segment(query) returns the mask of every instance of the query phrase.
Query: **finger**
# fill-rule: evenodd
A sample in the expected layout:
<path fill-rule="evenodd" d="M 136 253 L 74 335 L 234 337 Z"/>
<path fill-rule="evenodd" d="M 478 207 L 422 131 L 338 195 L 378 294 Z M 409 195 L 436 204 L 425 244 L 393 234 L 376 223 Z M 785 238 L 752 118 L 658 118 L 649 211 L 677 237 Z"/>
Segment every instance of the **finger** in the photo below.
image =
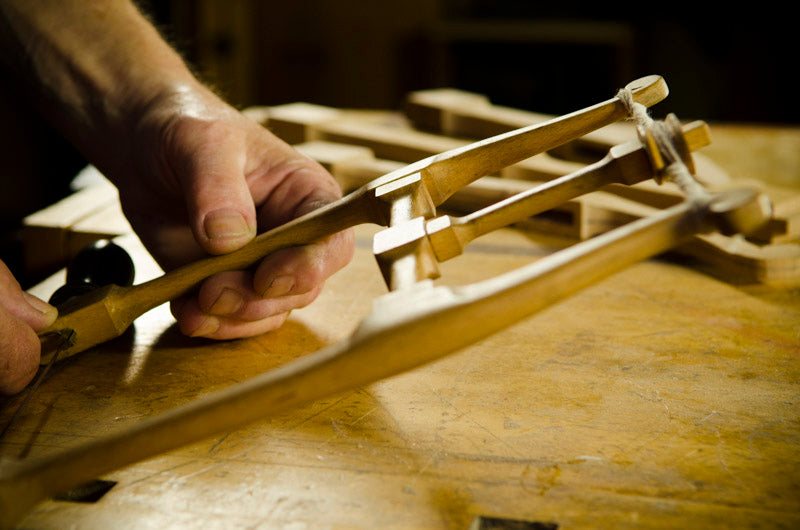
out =
<path fill-rule="evenodd" d="M 313 244 L 276 252 L 265 258 L 258 266 L 254 279 L 254 290 L 265 298 L 270 298 L 299 295 L 313 290 L 352 259 L 354 245 L 352 231 L 344 231 Z M 271 190 L 259 209 L 259 226 L 263 231 L 310 212 L 341 197 L 341 189 L 331 175 L 319 165 L 293 150 L 293 164 L 286 164 L 291 167 Z M 254 196 L 260 197 L 256 186 Z"/>
<path fill-rule="evenodd" d="M 254 205 L 245 177 L 246 150 L 244 132 L 221 121 L 183 120 L 172 132 L 172 144 L 177 146 L 173 170 L 178 176 L 185 192 L 186 204 L 193 232 L 198 244 L 207 252 L 214 254 L 226 253 L 240 248 L 255 236 L 257 224 Z"/>
<path fill-rule="evenodd" d="M 55 307 L 22 290 L 18 282 L 5 264 L 0 260 L 0 303 L 6 311 L 37 331 L 42 330 L 54 322 L 57 316 L 57 311 Z"/>
<path fill-rule="evenodd" d="M 270 311 L 277 306 L 271 306 L 267 316 L 253 320 L 240 319 L 236 316 L 227 316 L 213 315 L 206 313 L 200 308 L 197 298 L 191 297 L 174 301 L 171 306 L 173 314 L 178 322 L 180 331 L 188 336 L 199 337 L 221 340 L 256 336 L 279 328 L 286 320 L 290 314 L 290 310 L 274 313 Z M 253 308 L 245 309 L 250 313 L 254 312 Z M 246 313 L 244 316 L 253 316 Z M 247 303 L 243 307 L 248 308 Z"/>
<path fill-rule="evenodd" d="M 248 296 L 243 296 L 229 288 L 224 289 L 221 297 L 217 299 L 210 309 L 204 309 L 202 301 L 198 300 L 198 307 L 204 314 L 218 317 L 222 324 L 228 323 L 253 322 L 305 307 L 315 300 L 321 291 L 324 284 L 320 284 L 315 288 L 303 294 L 278 298 L 264 299 L 257 296 L 253 293 Z M 219 303 L 227 297 L 236 300 L 236 304 Z"/>
<path fill-rule="evenodd" d="M 317 297 L 322 288 L 322 283 L 305 293 L 295 296 L 287 296 L 271 299 L 263 299 L 252 290 L 252 276 L 249 272 L 233 271 L 215 275 L 203 282 L 195 298 L 197 303 L 185 303 L 181 308 L 176 310 L 176 315 L 182 320 L 184 331 L 191 335 L 200 336 L 228 336 L 236 329 L 263 329 L 248 323 L 269 319 L 308 305 Z M 207 319 L 208 315 L 217 318 Z"/>
<path fill-rule="evenodd" d="M 253 290 L 253 277 L 251 273 L 243 271 L 229 271 L 212 276 L 203 282 L 197 294 L 197 299 L 200 310 L 209 315 L 220 316 L 252 321 L 262 319 L 280 313 L 303 307 L 312 301 L 321 289 L 322 283 L 297 296 L 287 296 L 276 298 L 265 299 Z"/>
<path fill-rule="evenodd" d="M 282 224 L 341 198 L 341 190 L 333 177 L 322 166 L 287 146 L 288 151 L 285 155 L 284 162 L 276 165 L 268 175 L 251 183 L 251 187 L 256 203 L 261 205 L 258 211 L 259 229 L 263 231 Z"/>
<path fill-rule="evenodd" d="M 10 395 L 21 391 L 33 378 L 37 371 L 39 365 L 41 349 L 40 342 L 36 333 L 29 325 L 0 305 L 0 394 Z"/>
<path fill-rule="evenodd" d="M 253 289 L 264 298 L 271 298 L 303 294 L 314 289 L 333 274 L 345 266 L 352 258 L 354 245 L 352 231 L 347 230 L 310 245 L 285 249 L 267 256 L 258 266 L 254 276 Z"/>

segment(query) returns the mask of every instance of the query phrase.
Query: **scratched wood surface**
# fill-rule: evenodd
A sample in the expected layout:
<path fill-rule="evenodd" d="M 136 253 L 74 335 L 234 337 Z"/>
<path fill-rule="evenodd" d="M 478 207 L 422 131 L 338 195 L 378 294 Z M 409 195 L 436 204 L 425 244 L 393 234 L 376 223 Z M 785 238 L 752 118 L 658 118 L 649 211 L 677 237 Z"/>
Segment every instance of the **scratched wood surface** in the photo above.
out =
<path fill-rule="evenodd" d="M 732 285 L 697 271 L 676 258 L 643 262 L 454 356 L 404 374 L 128 467 L 102 478 L 117 484 L 96 503 L 49 501 L 38 506 L 21 524 L 21 528 L 466 528 L 480 515 L 556 524 L 560 528 L 799 527 L 800 518 L 800 285 Z M 178 333 L 165 306 L 145 315 L 128 335 L 58 364 L 0 447 L 1 458 L 29 458 L 85 441 L 272 368 L 345 337 L 385 289 L 370 250 L 373 227 L 357 229 L 357 252 L 352 263 L 328 282 L 320 300 L 298 312 L 279 331 L 252 339 L 220 343 L 187 339 Z M 444 283 L 469 283 L 521 265 L 556 250 L 564 242 L 507 229 L 476 241 L 461 258 L 442 265 Z M 139 282 L 158 272 L 134 238 L 121 240 L 136 258 Z M 0 421 L 5 422 L 21 399 L 17 397 L 0 401 Z M 55 288 L 57 278 L 38 287 L 41 295 Z M 792 169 L 781 165 L 779 174 L 791 176 Z"/>

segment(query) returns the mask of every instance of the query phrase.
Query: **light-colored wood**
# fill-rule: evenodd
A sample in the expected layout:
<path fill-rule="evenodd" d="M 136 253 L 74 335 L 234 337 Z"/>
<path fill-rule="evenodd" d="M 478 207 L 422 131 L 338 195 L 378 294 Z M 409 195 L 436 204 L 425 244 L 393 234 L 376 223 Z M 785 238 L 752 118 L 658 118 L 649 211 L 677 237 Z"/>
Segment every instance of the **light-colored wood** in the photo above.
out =
<path fill-rule="evenodd" d="M 395 123 L 374 122 L 355 117 L 333 108 L 303 103 L 293 103 L 285 105 L 272 107 L 265 113 L 266 119 L 261 122 L 284 140 L 292 144 L 313 141 L 326 141 L 364 146 L 370 149 L 379 157 L 408 163 L 442 152 L 467 145 L 472 141 L 414 130 Z M 537 180 L 547 180 L 579 169 L 579 163 L 554 158 L 545 153 L 541 153 L 502 171 L 502 175 Z"/>
<path fill-rule="evenodd" d="M 232 253 L 204 259 L 187 265 L 151 281 L 130 287 L 109 286 L 69 301 L 65 307 L 59 308 L 59 316 L 53 324 L 39 334 L 42 339 L 42 364 L 47 363 L 58 348 L 64 358 L 120 335 L 142 314 L 186 292 L 204 279 L 218 272 L 244 269 L 271 252 L 290 246 L 303 245 L 361 223 L 390 224 L 392 205 L 377 195 L 388 187 L 402 186 L 409 176 L 419 174 L 419 179 L 413 183 L 415 197 L 439 206 L 459 189 L 484 176 L 607 124 L 624 118 L 627 114 L 624 104 L 617 97 L 545 123 L 534 125 L 428 157 L 379 178 L 335 202 L 256 237 L 251 243 Z M 652 105 L 667 95 L 666 83 L 658 75 L 633 81 L 629 86 L 635 99 L 643 104 Z M 52 338 L 61 335 L 64 330 L 72 330 L 70 344 Z"/>
<path fill-rule="evenodd" d="M 745 231 L 767 221 L 757 193 L 741 191 L 715 197 L 702 206 L 688 202 L 566 249 L 523 268 L 481 282 L 458 288 L 435 287 L 425 281 L 378 299 L 373 310 L 350 338 L 289 364 L 166 413 L 143 420 L 132 427 L 66 451 L 5 468 L 0 483 L 0 527 L 10 527 L 34 505 L 48 497 L 123 466 L 246 425 L 264 417 L 410 370 L 478 341 L 634 263 L 663 252 L 693 234 L 717 229 L 723 219 L 735 219 Z M 744 209 L 749 213 L 743 216 L 734 215 Z"/>
<path fill-rule="evenodd" d="M 796 125 L 781 125 L 713 123 L 714 141 L 705 151 L 706 155 L 713 158 L 718 165 L 737 179 L 753 179 L 767 186 L 785 187 L 796 190 L 800 184 L 800 128 Z"/>
<path fill-rule="evenodd" d="M 732 286 L 675 263 L 651 259 L 635 265 L 504 331 L 434 364 L 308 405 L 104 475 L 117 484 L 97 503 L 44 501 L 20 523 L 20 528 L 42 530 L 120 528 L 381 528 L 442 530 L 467 527 L 478 514 L 553 523 L 562 528 L 792 528 L 799 524 L 796 396 L 800 395 L 796 326 L 800 313 L 797 291 L 760 286 Z M 328 281 L 321 297 L 273 333 L 242 341 L 213 342 L 181 337 L 165 307 L 138 319 L 134 333 L 56 366 L 12 431 L 0 443 L 3 462 L 12 457 L 32 459 L 92 440 L 210 392 L 279 366 L 347 336 L 385 288 L 369 251 L 374 227 L 356 228 L 356 256 L 351 264 Z M 487 236 L 458 259 L 441 265 L 449 285 L 469 284 L 527 264 L 551 252 L 553 243 L 506 229 Z M 139 246 L 126 246 L 144 275 L 151 260 Z M 21 399 L 0 400 L 0 423 L 6 421 Z"/>
<path fill-rule="evenodd" d="M 71 230 L 73 226 L 91 217 L 107 205 L 118 203 L 118 193 L 115 187 L 106 180 L 85 188 L 48 207 L 28 216 L 23 221 L 22 236 L 25 266 L 27 271 L 33 276 L 52 273 L 65 265 L 74 255 L 75 248 L 82 243 L 82 237 Z M 109 234 L 108 230 L 103 234 L 99 234 L 98 239 Z"/>

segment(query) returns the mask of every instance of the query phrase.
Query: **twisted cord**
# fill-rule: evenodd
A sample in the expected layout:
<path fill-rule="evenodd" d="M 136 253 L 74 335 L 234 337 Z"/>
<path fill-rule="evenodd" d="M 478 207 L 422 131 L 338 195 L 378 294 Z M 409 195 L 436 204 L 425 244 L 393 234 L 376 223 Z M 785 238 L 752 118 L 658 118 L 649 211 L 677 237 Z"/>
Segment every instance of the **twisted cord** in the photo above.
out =
<path fill-rule="evenodd" d="M 704 188 L 697 182 L 680 156 L 666 124 L 662 121 L 653 120 L 650 116 L 647 107 L 635 101 L 630 89 L 620 89 L 617 96 L 625 106 L 629 114 L 637 124 L 650 132 L 655 141 L 661 155 L 665 162 L 665 167 L 662 175 L 667 179 L 675 183 L 690 200 L 703 200 L 707 198 L 708 194 Z"/>
<path fill-rule="evenodd" d="M 649 127 L 655 122 L 649 115 L 647 107 L 642 104 L 635 101 L 632 94 L 632 90 L 623 88 L 618 91 L 617 96 L 625 106 L 629 114 L 637 124 L 645 127 Z"/>

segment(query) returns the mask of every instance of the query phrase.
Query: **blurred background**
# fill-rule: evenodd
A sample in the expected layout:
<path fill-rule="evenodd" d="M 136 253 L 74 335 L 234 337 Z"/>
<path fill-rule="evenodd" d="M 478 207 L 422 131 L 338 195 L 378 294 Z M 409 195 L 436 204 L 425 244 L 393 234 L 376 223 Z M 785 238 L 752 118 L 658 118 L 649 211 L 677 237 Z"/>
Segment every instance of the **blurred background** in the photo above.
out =
<path fill-rule="evenodd" d="M 681 119 L 796 126 L 800 121 L 797 106 L 790 101 L 796 47 L 790 16 L 766 2 L 757 12 L 740 11 L 726 4 L 726 12 L 705 13 L 702 3 L 637 4 L 628 6 L 581 2 L 562 3 L 525 0 L 290 0 L 140 0 L 140 6 L 201 76 L 235 106 L 272 105 L 300 101 L 347 108 L 400 109 L 408 91 L 445 86 L 486 94 L 494 103 L 543 113 L 562 114 L 602 101 L 633 79 L 656 72 L 666 78 L 672 94 L 652 112 L 656 118 L 673 111 Z M 15 258 L 15 231 L 23 217 L 69 194 L 69 180 L 86 164 L 12 89 L 0 101 L 4 151 L 0 166 L 7 189 L 0 196 L 0 257 L 13 265 Z M 13 87 L 13 79 L 3 79 L 2 86 Z"/>
<path fill-rule="evenodd" d="M 144 0 L 142 4 L 168 37 L 201 72 L 237 105 L 275 104 L 301 100 L 334 106 L 396 108 L 409 90 L 447 86 L 484 93 L 497 103 L 547 113 L 568 112 L 612 94 L 631 79 L 653 73 L 663 74 L 671 88 L 669 109 L 686 119 L 797 123 L 800 112 L 784 98 L 777 97 L 776 86 L 792 80 L 797 47 L 789 15 L 767 2 L 743 12 L 731 6 L 709 12 L 702 2 L 637 3 L 627 17 L 624 4 L 613 5 L 601 2 L 540 2 L 529 0 L 296 0 L 279 2 L 260 0 Z"/>

